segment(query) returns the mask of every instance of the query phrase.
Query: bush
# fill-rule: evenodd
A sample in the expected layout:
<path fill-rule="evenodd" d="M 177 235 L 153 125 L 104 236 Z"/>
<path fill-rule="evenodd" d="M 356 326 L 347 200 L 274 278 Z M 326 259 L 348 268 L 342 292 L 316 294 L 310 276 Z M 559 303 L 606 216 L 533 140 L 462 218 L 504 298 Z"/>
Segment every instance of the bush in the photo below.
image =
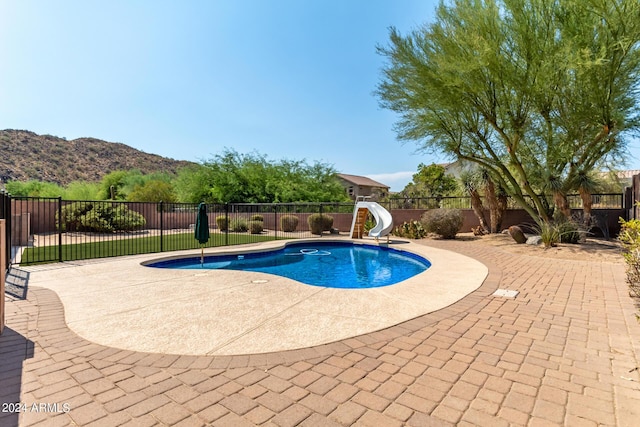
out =
<path fill-rule="evenodd" d="M 312 234 L 321 235 L 325 231 L 330 231 L 333 225 L 333 217 L 328 215 L 316 213 L 311 215 L 307 218 L 308 223 Z"/>
<path fill-rule="evenodd" d="M 248 231 L 249 227 L 247 221 L 243 218 L 239 218 L 232 220 L 229 226 L 230 231 L 235 232 L 244 232 Z"/>
<path fill-rule="evenodd" d="M 402 225 L 395 227 L 392 234 L 396 236 L 401 237 L 412 239 L 419 239 L 423 238 L 427 235 L 427 231 L 424 228 L 421 222 L 414 220 L 408 222 L 404 222 Z"/>
<path fill-rule="evenodd" d="M 61 231 L 77 231 L 82 228 L 81 219 L 85 214 L 93 209 L 93 204 L 89 203 L 75 202 L 61 207 L 61 214 L 60 218 L 56 213 L 56 220 Z"/>
<path fill-rule="evenodd" d="M 251 221 L 257 221 L 264 222 L 264 216 L 261 214 L 253 214 L 250 218 Z"/>
<path fill-rule="evenodd" d="M 291 215 L 284 215 L 280 217 L 280 227 L 283 232 L 292 232 L 296 230 L 299 222 L 299 218 L 297 216 Z"/>
<path fill-rule="evenodd" d="M 560 242 L 565 243 L 576 244 L 580 242 L 581 238 L 585 233 L 585 231 L 580 229 L 579 225 L 575 221 L 569 220 L 561 220 L 556 223 L 556 227 L 560 236 Z"/>
<path fill-rule="evenodd" d="M 554 247 L 561 241 L 561 237 L 558 229 L 555 225 L 549 222 L 544 222 L 538 226 L 534 229 L 536 233 L 540 235 L 540 236 L 545 248 Z"/>
<path fill-rule="evenodd" d="M 130 210 L 126 205 L 120 204 L 113 205 L 110 203 L 89 203 L 75 202 L 62 207 L 60 219 L 56 213 L 56 218 L 62 231 L 76 231 L 97 232 L 106 233 L 118 231 L 131 231 L 143 228 L 146 224 L 146 219 L 140 213 Z"/>
<path fill-rule="evenodd" d="M 226 216 L 224 215 L 219 215 L 221 216 L 217 216 L 215 220 L 218 228 L 221 231 L 227 231 L 228 229 L 228 221 Z"/>
<path fill-rule="evenodd" d="M 463 222 L 463 217 L 461 211 L 457 209 L 434 209 L 425 212 L 421 217 L 421 221 L 424 228 L 428 233 L 433 233 L 438 235 L 445 239 L 453 239 L 461 227 Z"/>
<path fill-rule="evenodd" d="M 143 215 L 137 212 L 129 210 L 125 205 L 118 205 L 113 210 L 113 217 L 111 218 L 111 222 L 115 230 L 131 231 L 143 228 L 146 224 L 146 220 Z"/>
<path fill-rule="evenodd" d="M 333 227 L 334 218 L 333 217 L 329 215 L 324 214 L 322 215 L 323 231 L 330 231 Z"/>
<path fill-rule="evenodd" d="M 555 247 L 559 243 L 564 243 L 575 244 L 579 243 L 585 231 L 580 229 L 579 225 L 574 221 L 563 219 L 553 222 L 545 222 L 533 228 L 535 232 L 541 236 L 541 239 L 545 247 Z"/>
<path fill-rule="evenodd" d="M 257 220 L 253 220 L 248 222 L 248 227 L 251 234 L 259 234 L 263 232 L 263 221 Z"/>
<path fill-rule="evenodd" d="M 628 221 L 620 220 L 622 226 L 618 237 L 623 246 L 624 252 L 623 256 L 627 265 L 627 282 L 629 286 L 631 296 L 640 298 L 640 220 L 633 219 Z"/>

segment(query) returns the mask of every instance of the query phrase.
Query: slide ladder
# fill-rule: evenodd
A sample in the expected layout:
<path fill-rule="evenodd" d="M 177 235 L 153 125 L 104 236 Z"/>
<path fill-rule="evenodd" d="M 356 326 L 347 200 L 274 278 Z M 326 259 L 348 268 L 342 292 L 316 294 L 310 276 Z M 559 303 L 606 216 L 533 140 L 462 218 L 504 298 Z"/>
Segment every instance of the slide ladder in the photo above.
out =
<path fill-rule="evenodd" d="M 390 212 L 376 202 L 358 201 L 354 208 L 354 212 L 350 234 L 351 238 L 362 238 L 364 233 L 364 226 L 367 216 L 368 211 L 373 215 L 376 225 L 369 231 L 368 235 L 375 238 L 376 240 L 380 237 L 389 235 L 393 227 L 393 221 Z"/>
<path fill-rule="evenodd" d="M 351 238 L 358 238 L 358 239 L 362 238 L 364 231 L 364 226 L 366 221 L 367 215 L 369 211 L 366 207 L 360 207 L 359 209 L 357 206 L 354 213 L 355 221 L 352 226 L 351 231 Z"/>

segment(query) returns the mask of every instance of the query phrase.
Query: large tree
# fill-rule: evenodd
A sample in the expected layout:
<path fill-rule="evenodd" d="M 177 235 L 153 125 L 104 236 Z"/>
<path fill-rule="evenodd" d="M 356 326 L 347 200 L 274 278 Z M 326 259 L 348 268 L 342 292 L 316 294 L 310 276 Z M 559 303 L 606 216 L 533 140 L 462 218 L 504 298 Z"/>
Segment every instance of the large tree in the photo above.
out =
<path fill-rule="evenodd" d="M 383 106 L 401 114 L 396 129 L 400 139 L 417 141 L 423 149 L 446 153 L 479 164 L 500 186 L 538 221 L 549 220 L 549 203 L 542 194 L 552 194 L 554 202 L 563 210 L 567 191 L 578 189 L 583 176 L 596 168 L 624 160 L 625 136 L 639 128 L 638 95 L 640 64 L 640 3 L 636 0 L 455 0 L 438 6 L 434 22 L 403 36 L 394 27 L 390 31 L 390 44 L 377 50 L 388 59 L 377 92 Z"/>
<path fill-rule="evenodd" d="M 406 197 L 432 197 L 437 199 L 454 194 L 458 187 L 455 177 L 447 174 L 444 166 L 433 163 L 428 166 L 422 163 L 418 165 L 418 171 L 412 177 L 412 182 L 406 185 L 400 194 Z"/>
<path fill-rule="evenodd" d="M 231 149 L 226 150 L 200 165 L 189 167 L 180 171 L 174 185 L 180 201 L 189 202 L 203 201 L 218 203 L 280 203 L 303 202 L 343 202 L 349 200 L 344 189 L 338 180 L 334 169 L 329 165 L 316 162 L 310 165 L 305 160 L 281 160 L 276 162 L 268 160 L 266 156 L 256 152 L 243 154 Z"/>

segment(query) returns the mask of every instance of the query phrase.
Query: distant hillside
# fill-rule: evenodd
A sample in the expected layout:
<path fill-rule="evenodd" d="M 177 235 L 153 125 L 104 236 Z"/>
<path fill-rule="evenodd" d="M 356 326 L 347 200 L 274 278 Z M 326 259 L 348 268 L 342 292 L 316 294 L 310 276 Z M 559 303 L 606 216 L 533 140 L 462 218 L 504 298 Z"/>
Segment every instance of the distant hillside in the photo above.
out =
<path fill-rule="evenodd" d="M 192 164 L 186 161 L 178 161 L 152 154 L 148 154 L 121 143 L 114 143 L 92 138 L 80 138 L 69 141 L 65 139 L 49 135 L 40 135 L 24 130 L 0 130 L 0 182 L 37 180 L 65 185 L 73 181 L 100 181 L 104 175 L 115 170 L 137 169 L 146 174 L 159 171 L 168 172 L 175 172 L 181 167 Z"/>

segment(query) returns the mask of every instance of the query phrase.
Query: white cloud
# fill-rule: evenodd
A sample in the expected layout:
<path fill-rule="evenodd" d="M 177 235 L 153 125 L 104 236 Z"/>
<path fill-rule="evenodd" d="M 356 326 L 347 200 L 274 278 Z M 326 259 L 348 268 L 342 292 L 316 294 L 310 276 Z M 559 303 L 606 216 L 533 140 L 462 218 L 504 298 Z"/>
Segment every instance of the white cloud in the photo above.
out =
<path fill-rule="evenodd" d="M 391 192 L 398 192 L 402 190 L 408 183 L 412 181 L 412 176 L 417 172 L 413 171 L 399 171 L 401 172 L 396 172 L 376 174 L 369 174 L 365 176 L 369 178 L 389 186 Z"/>

